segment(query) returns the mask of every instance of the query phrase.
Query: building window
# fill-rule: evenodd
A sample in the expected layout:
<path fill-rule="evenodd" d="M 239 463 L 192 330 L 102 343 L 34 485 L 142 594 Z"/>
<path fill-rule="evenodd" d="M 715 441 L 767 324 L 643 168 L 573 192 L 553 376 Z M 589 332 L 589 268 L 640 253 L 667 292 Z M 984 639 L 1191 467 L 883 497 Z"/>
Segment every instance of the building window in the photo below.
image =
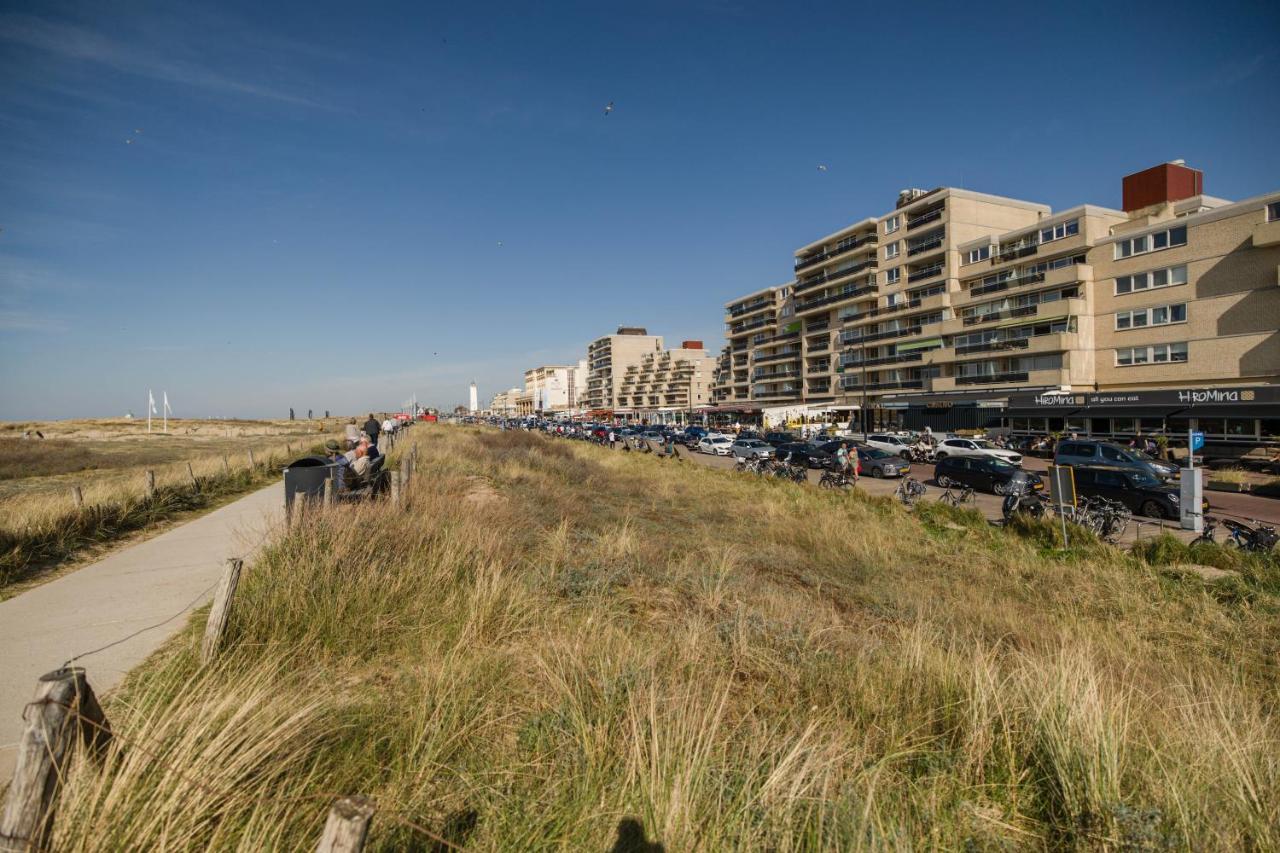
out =
<path fill-rule="evenodd" d="M 1115 295 L 1122 295 L 1143 290 L 1187 284 L 1187 266 L 1178 266 L 1130 275 L 1117 277 L 1115 281 Z"/>
<path fill-rule="evenodd" d="M 1162 344 L 1116 349 L 1116 366 L 1134 366 L 1159 363 L 1187 362 L 1188 358 L 1187 343 L 1180 343 Z"/>
<path fill-rule="evenodd" d="M 896 267 L 886 271 L 886 284 L 895 284 L 899 281 L 901 269 Z"/>
<path fill-rule="evenodd" d="M 1269 204 L 1266 209 L 1268 222 L 1280 220 L 1280 200 Z"/>
<path fill-rule="evenodd" d="M 886 234 L 892 233 L 899 229 L 901 223 L 901 219 L 900 215 L 894 215 L 885 221 L 884 228 Z"/>
<path fill-rule="evenodd" d="M 966 257 L 966 264 L 971 264 L 979 262 L 990 258 L 991 248 L 989 245 L 984 247 L 968 250 Z"/>
<path fill-rule="evenodd" d="M 1040 243 L 1045 243 L 1079 234 L 1079 223 L 1077 218 L 1069 221 L 1057 224 L 1053 226 L 1045 228 L 1040 231 Z"/>
<path fill-rule="evenodd" d="M 1187 304 L 1183 303 L 1169 305 L 1118 312 L 1117 311 L 1115 325 L 1116 330 L 1124 330 L 1181 323 L 1186 321 Z"/>
<path fill-rule="evenodd" d="M 1115 245 L 1115 258 L 1119 259 L 1161 250 L 1172 247 L 1186 245 L 1187 241 L 1187 229 L 1185 225 L 1166 230 L 1118 241 Z"/>
<path fill-rule="evenodd" d="M 885 259 L 891 259 L 897 257 L 900 251 L 900 241 L 895 241 L 885 246 Z"/>

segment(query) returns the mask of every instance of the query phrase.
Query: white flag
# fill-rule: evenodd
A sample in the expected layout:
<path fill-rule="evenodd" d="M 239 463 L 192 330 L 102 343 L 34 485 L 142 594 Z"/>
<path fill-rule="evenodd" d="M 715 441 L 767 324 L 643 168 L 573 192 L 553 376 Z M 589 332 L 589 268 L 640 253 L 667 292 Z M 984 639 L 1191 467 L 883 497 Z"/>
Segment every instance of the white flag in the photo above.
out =
<path fill-rule="evenodd" d="M 167 391 L 162 392 L 163 402 L 163 407 L 165 415 L 171 414 L 172 412 L 169 402 L 167 398 Z"/>
<path fill-rule="evenodd" d="M 157 414 L 156 402 L 152 392 L 149 388 L 148 394 L 149 400 L 149 406 L 151 414 Z"/>

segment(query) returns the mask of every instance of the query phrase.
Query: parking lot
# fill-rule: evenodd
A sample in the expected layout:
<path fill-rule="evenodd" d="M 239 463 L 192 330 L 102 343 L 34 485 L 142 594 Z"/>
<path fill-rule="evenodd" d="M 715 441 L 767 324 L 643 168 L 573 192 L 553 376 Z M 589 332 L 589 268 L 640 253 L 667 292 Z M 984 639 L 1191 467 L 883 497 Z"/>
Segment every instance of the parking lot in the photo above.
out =
<path fill-rule="evenodd" d="M 1212 514 L 1222 514 L 1240 518 L 1255 518 L 1274 524 L 1280 524 L 1280 501 L 1243 494 L 1207 492 Z M 1147 538 L 1167 532 L 1184 541 L 1190 541 L 1196 534 L 1181 529 L 1177 521 L 1165 519 L 1159 520 L 1135 516 L 1119 543 L 1127 547 L 1139 538 Z M 932 464 L 912 463 L 910 475 L 929 487 L 924 500 L 936 500 L 943 491 L 934 484 L 934 468 Z M 707 466 L 729 470 L 735 466 L 733 457 L 710 455 L 691 451 L 681 446 L 680 451 L 682 458 Z M 989 521 L 998 522 L 1002 520 L 1001 497 L 975 491 L 976 507 Z M 862 476 L 857 488 L 871 495 L 892 496 L 898 482 L 896 478 L 879 480 Z M 1048 460 L 1030 457 L 1024 457 L 1023 468 L 1044 475 L 1048 468 Z M 821 470 L 809 470 L 809 483 L 816 487 L 821 474 Z"/>

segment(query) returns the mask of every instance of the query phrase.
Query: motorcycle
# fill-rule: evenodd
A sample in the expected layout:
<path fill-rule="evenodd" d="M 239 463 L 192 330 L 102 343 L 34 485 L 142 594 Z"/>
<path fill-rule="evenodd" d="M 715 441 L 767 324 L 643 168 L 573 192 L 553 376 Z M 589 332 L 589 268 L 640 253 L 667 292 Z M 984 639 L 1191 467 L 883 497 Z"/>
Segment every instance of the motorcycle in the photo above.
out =
<path fill-rule="evenodd" d="M 1002 502 L 1002 515 L 1006 523 L 1010 521 L 1017 515 L 1025 515 L 1029 517 L 1038 519 L 1045 516 L 1045 503 L 1047 499 L 1043 496 L 1034 494 L 1028 494 L 1028 490 L 1024 489 L 1012 490 L 1006 494 Z"/>

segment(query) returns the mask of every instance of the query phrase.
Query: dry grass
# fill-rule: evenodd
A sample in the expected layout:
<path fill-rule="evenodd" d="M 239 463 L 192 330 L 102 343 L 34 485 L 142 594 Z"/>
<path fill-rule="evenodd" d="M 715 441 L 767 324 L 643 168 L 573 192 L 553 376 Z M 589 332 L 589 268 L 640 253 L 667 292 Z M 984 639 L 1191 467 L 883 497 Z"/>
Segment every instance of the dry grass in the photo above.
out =
<path fill-rule="evenodd" d="M 0 437 L 0 597 L 7 586 L 49 569 L 87 549 L 183 514 L 216 506 L 225 499 L 266 483 L 283 463 L 319 443 L 326 437 L 304 423 L 230 422 L 170 422 L 171 434 L 145 433 L 145 422 L 75 421 L 50 424 L 5 424 Z M 144 498 L 145 470 L 155 471 L 157 492 L 151 501 Z M 14 436 L 38 427 L 47 438 L 26 440 Z M 86 506 L 78 510 L 72 496 L 72 485 L 80 486 Z M 190 462 L 200 487 L 193 491 L 186 463 Z M 246 451 L 254 449 L 257 467 L 250 470 Z"/>
<path fill-rule="evenodd" d="M 331 795 L 362 792 L 380 803 L 370 840 L 373 850 L 440 849 L 405 819 L 470 850 L 603 849 L 641 834 L 671 850 L 1035 849 L 1224 850 L 1280 848 L 1280 733 L 1275 714 L 1280 627 L 1273 565 L 1260 565 L 1224 593 L 1166 574 L 1156 565 L 1091 544 L 1065 555 L 941 506 L 913 517 L 888 501 L 842 495 L 524 435 L 442 428 L 415 431 L 423 452 L 405 513 L 377 505 L 308 519 L 270 547 L 242 580 L 224 657 L 204 671 L 196 664 L 197 625 L 134 675 L 105 705 L 121 738 L 103 768 L 80 763 L 69 776 L 53 840 L 55 849 L 300 849 L 315 845 Z"/>

